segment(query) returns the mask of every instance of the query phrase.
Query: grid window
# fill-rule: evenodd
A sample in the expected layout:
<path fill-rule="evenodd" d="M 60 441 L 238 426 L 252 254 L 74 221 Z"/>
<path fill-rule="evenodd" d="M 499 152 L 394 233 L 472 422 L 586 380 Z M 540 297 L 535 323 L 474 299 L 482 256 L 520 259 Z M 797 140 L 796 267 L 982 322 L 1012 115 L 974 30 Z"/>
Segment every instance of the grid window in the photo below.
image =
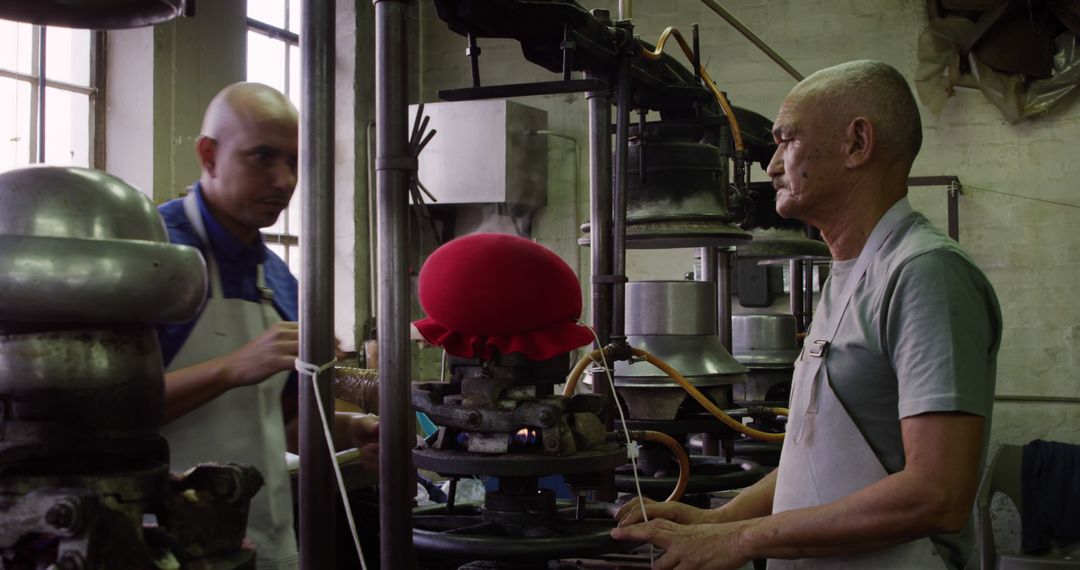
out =
<path fill-rule="evenodd" d="M 95 77 L 94 55 L 97 38 L 95 32 L 55 27 L 46 27 L 0 19 L 0 109 L 4 110 L 0 120 L 0 172 L 34 163 L 89 167 L 96 166 L 94 139 L 100 106 L 96 104 L 100 89 Z M 40 76 L 44 68 L 44 87 Z"/>
<path fill-rule="evenodd" d="M 300 0 L 247 0 L 248 29 L 247 36 L 247 80 L 266 84 L 286 94 L 296 107 L 300 108 L 300 56 L 298 31 L 300 26 Z M 300 270 L 300 188 L 298 187 L 289 206 L 274 225 L 263 230 L 263 237 L 269 248 L 285 260 L 293 274 L 299 276 Z"/>

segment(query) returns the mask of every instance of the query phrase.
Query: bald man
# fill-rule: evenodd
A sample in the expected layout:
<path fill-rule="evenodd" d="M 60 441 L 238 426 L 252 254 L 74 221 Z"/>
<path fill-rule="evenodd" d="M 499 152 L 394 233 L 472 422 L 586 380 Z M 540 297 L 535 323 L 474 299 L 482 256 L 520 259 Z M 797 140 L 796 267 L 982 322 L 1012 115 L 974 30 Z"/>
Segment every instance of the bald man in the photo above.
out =
<path fill-rule="evenodd" d="M 173 242 L 200 248 L 208 267 L 209 295 L 199 315 L 188 323 L 158 327 L 166 371 L 163 435 L 169 439 L 172 470 L 180 471 L 205 461 L 229 461 L 253 465 L 261 471 L 266 486 L 252 499 L 247 534 L 256 547 L 258 570 L 297 568 L 297 547 L 293 530 L 291 490 L 285 464 L 286 424 L 294 424 L 297 396 L 295 381 L 288 381 L 298 352 L 297 317 L 298 285 L 285 263 L 264 245 L 259 229 L 272 225 L 288 205 L 297 183 L 298 141 L 297 111 L 284 95 L 270 87 L 255 83 L 238 83 L 225 88 L 209 104 L 195 150 L 203 172 L 186 197 L 167 202 L 159 208 Z M 369 467 L 377 466 L 377 422 L 364 415 L 338 413 L 336 420 L 338 447 L 351 444 L 361 448 Z"/>
<path fill-rule="evenodd" d="M 783 217 L 796 218 L 821 229 L 834 261 L 794 373 L 787 434 L 777 470 L 721 508 L 708 511 L 678 504 L 648 504 L 646 524 L 635 501 L 619 511 L 615 538 L 648 541 L 667 550 L 655 568 L 730 569 L 757 559 L 769 559 L 769 568 L 963 568 L 973 547 L 971 510 L 984 463 L 991 416 L 1002 317 L 989 281 L 957 244 L 935 228 L 908 204 L 906 179 L 921 145 L 921 119 L 907 82 L 894 68 L 876 61 L 857 61 L 822 70 L 799 83 L 783 102 L 772 130 L 778 147 L 767 171 L 777 190 L 776 209 Z"/>

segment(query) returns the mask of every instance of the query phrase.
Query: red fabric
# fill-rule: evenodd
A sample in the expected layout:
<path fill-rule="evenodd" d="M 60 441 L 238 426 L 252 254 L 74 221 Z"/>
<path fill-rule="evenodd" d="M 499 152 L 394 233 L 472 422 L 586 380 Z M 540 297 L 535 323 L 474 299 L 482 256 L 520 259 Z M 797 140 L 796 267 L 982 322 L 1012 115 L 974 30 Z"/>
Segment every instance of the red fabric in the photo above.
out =
<path fill-rule="evenodd" d="M 433 252 L 421 269 L 419 277 L 419 299 L 428 317 L 414 323 L 426 340 L 458 357 L 491 359 L 496 350 L 501 353 L 518 352 L 533 360 L 545 360 L 593 341 L 592 332 L 577 323 L 582 309 L 580 285 L 572 269 L 552 251 L 527 239 L 503 234 L 474 234 L 451 241 Z"/>

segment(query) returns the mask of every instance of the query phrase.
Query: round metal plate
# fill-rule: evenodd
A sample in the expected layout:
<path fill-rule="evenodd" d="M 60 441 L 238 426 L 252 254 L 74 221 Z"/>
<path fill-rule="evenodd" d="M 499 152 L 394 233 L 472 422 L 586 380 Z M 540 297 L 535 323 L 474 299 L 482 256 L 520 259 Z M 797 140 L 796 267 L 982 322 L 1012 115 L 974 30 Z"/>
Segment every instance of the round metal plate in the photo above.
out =
<path fill-rule="evenodd" d="M 572 502 L 560 501 L 559 523 L 551 528 L 543 527 L 519 529 L 511 534 L 507 528 L 483 521 L 480 502 L 455 504 L 455 515 L 445 515 L 445 505 L 433 505 L 413 509 L 413 545 L 422 553 L 468 560 L 553 560 L 562 558 L 585 557 L 628 551 L 636 547 L 638 543 L 617 541 L 611 538 L 609 533 L 615 525 L 613 517 L 615 506 L 604 503 L 588 504 L 585 520 L 575 520 Z"/>
<path fill-rule="evenodd" d="M 626 422 L 626 427 L 631 430 L 642 430 L 657 431 L 672 435 L 681 435 L 701 433 L 720 433 L 729 429 L 719 420 L 709 414 L 702 414 L 690 418 L 670 420 L 630 420 Z M 621 422 L 616 418 L 616 429 L 620 429 Z"/>
<path fill-rule="evenodd" d="M 718 247 L 742 244 L 752 239 L 751 234 L 735 226 L 719 221 L 677 221 L 634 223 L 628 221 L 626 240 L 626 247 L 632 249 L 664 249 L 702 247 Z M 579 245 L 590 246 L 589 224 L 583 224 L 582 229 L 583 234 L 578 241 Z"/>
<path fill-rule="evenodd" d="M 413 461 L 416 467 L 447 475 L 487 475 L 501 477 L 525 476 L 536 477 L 558 474 L 585 473 L 612 469 L 625 463 L 627 459 L 625 447 L 618 444 L 611 443 L 566 456 L 511 453 L 496 455 L 488 455 L 452 450 L 438 450 L 430 448 L 414 448 Z"/>
<path fill-rule="evenodd" d="M 747 487 L 755 483 L 766 475 L 768 470 L 749 460 L 737 459 L 730 464 L 722 457 L 699 456 L 691 456 L 690 476 L 685 494 L 707 493 Z M 676 473 L 670 476 L 639 473 L 638 481 L 644 494 L 654 499 L 662 500 L 674 489 L 678 478 Z M 630 464 L 616 470 L 615 481 L 616 489 L 621 492 L 635 493 L 636 487 Z"/>

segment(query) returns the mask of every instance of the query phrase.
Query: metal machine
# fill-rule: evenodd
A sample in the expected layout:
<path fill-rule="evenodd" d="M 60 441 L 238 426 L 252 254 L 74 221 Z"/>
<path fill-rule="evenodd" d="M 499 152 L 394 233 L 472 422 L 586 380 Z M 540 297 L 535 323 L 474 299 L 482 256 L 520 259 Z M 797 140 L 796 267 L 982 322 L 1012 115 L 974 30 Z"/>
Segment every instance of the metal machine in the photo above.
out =
<path fill-rule="evenodd" d="M 170 476 L 167 443 L 158 433 L 164 386 L 160 347 L 152 323 L 191 319 L 206 295 L 205 267 L 197 250 L 169 244 L 164 226 L 149 198 L 119 180 L 102 172 L 78 168 L 36 167 L 0 173 L 0 521 L 0 568 L 15 570 L 44 568 L 114 570 L 166 567 L 172 563 L 225 570 L 254 567 L 254 552 L 242 549 L 249 500 L 262 486 L 261 474 L 248 466 L 207 464 L 181 475 Z"/>

